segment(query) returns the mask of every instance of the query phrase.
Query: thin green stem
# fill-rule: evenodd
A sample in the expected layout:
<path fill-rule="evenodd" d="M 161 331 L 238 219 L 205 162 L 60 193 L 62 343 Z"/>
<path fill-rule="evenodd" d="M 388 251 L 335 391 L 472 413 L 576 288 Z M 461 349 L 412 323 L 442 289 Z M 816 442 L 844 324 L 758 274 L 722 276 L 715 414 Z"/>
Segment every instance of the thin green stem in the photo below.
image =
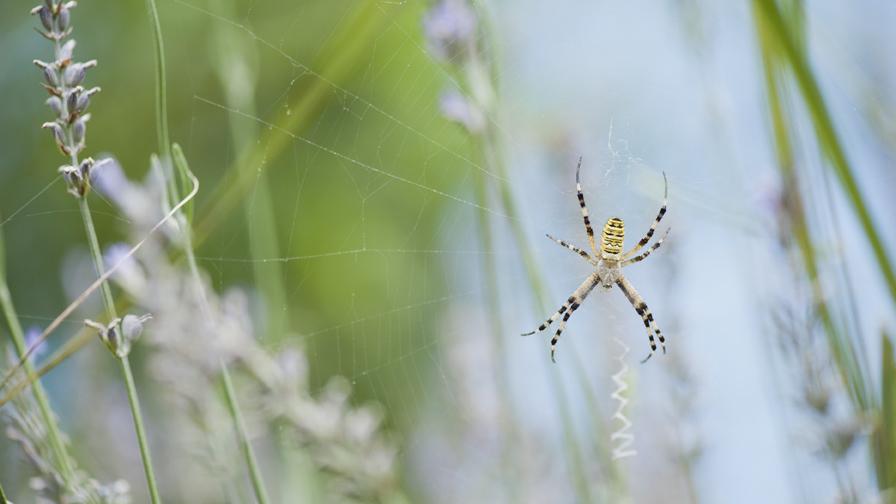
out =
<path fill-rule="evenodd" d="M 89 247 L 97 276 L 101 276 L 104 272 L 103 260 L 100 246 L 98 240 L 88 202 L 86 196 L 79 198 L 79 208 L 85 228 L 88 240 Z M 103 282 L 100 287 L 103 300 L 110 321 L 117 318 L 117 312 L 110 288 L 107 282 Z"/>
<path fill-rule="evenodd" d="M 0 485 L 0 504 L 5 504 L 9 503 L 8 499 L 7 499 L 2 487 L 2 485 Z"/>
<path fill-rule="evenodd" d="M 505 212 L 510 218 L 511 230 L 521 253 L 529 282 L 535 295 L 535 305 L 544 310 L 547 306 L 543 282 L 527 239 L 521 225 L 513 196 L 506 177 L 506 168 L 497 149 L 497 135 L 491 125 L 486 130 L 483 146 L 488 163 L 499 176 L 498 188 L 500 200 Z M 572 479 L 580 500 L 584 502 L 593 502 L 585 464 L 575 432 L 571 410 L 560 375 L 552 368 L 548 373 L 554 393 L 563 427 L 563 434 L 569 459 Z M 582 384 L 583 388 L 588 386 L 587 382 Z M 591 410 L 592 415 L 597 413 Z"/>
<path fill-rule="evenodd" d="M 123 375 L 126 381 L 128 397 L 139 445 L 148 487 L 153 504 L 159 504 L 160 501 L 150 456 L 150 451 L 144 430 L 142 416 L 133 376 L 127 356 L 119 357 Z M 79 198 L 79 207 L 87 235 L 89 246 L 97 275 L 101 277 L 104 273 L 103 261 L 100 248 L 88 202 L 86 196 Z M 108 282 L 102 282 L 101 287 L 102 296 L 108 317 L 113 321 L 118 317 Z"/>
<path fill-rule="evenodd" d="M 768 33 L 781 48 L 807 106 L 821 149 L 828 159 L 858 219 L 872 250 L 889 292 L 892 301 L 896 304 L 896 275 L 887 250 L 863 198 L 853 173 L 852 167 L 841 144 L 828 109 L 817 81 L 811 70 L 807 57 L 793 37 L 783 16 L 774 0 L 755 0 L 754 4 L 768 26 Z"/>
<path fill-rule="evenodd" d="M 220 361 L 220 371 L 224 385 L 225 398 L 232 416 L 247 467 L 249 471 L 257 501 L 261 504 L 265 504 L 269 501 L 262 475 L 258 468 L 257 459 L 250 441 L 249 441 L 240 409 L 232 384 L 231 375 L 226 363 Z M 199 271 L 192 245 L 192 240 L 189 236 L 191 231 L 187 229 L 183 231 L 187 236 L 185 246 L 186 254 L 188 263 L 205 317 L 209 317 L 207 299 L 201 283 Z"/>
<path fill-rule="evenodd" d="M 141 457 L 145 471 L 148 486 L 152 504 L 159 504 L 161 501 L 159 496 L 151 461 L 149 448 L 143 424 L 139 400 L 130 366 L 128 357 L 125 356 L 119 359 L 126 383 L 129 402 L 133 415 L 135 429 L 140 449 Z"/>
<path fill-rule="evenodd" d="M 244 422 L 236 397 L 231 378 L 226 366 L 221 361 L 222 375 L 222 379 L 224 387 L 227 404 L 234 419 L 238 433 L 242 450 L 248 466 L 254 491 L 259 504 L 267 504 L 269 500 L 261 473 L 259 469 L 255 454 L 248 437 Z"/>
<path fill-rule="evenodd" d="M 821 321 L 838 370 L 853 403 L 859 411 L 865 411 L 871 406 L 867 382 L 852 341 L 839 331 L 820 281 L 820 269 L 813 244 L 796 170 L 795 156 L 788 132 L 789 124 L 784 109 L 779 89 L 781 85 L 781 55 L 773 50 L 781 48 L 782 41 L 774 36 L 776 31 L 769 18 L 762 15 L 761 2 L 754 4 L 754 17 L 756 21 L 761 53 L 763 57 L 766 90 L 769 103 L 779 169 L 782 175 L 785 195 L 792 234 L 808 277 L 816 311 Z"/>
<path fill-rule="evenodd" d="M 156 124 L 159 153 L 165 163 L 171 163 L 170 149 L 171 144 L 168 129 L 167 106 L 166 70 L 163 39 L 161 31 L 161 25 L 155 0 L 146 0 L 147 7 L 153 32 L 154 52 L 156 67 Z M 179 193 L 170 186 L 174 183 L 174 177 L 168 177 L 170 195 L 173 197 Z"/>
<path fill-rule="evenodd" d="M 497 384 L 498 394 L 497 414 L 504 433 L 504 441 L 502 445 L 502 470 L 508 482 L 509 500 L 515 502 L 522 500 L 519 485 L 513 484 L 514 475 L 519 473 L 520 465 L 514 454 L 514 449 L 520 438 L 519 430 L 512 400 L 509 372 L 504 346 L 505 328 L 501 321 L 499 305 L 500 292 L 496 273 L 497 269 L 491 225 L 487 209 L 488 201 L 488 186 L 485 174 L 477 169 L 475 181 L 475 194 L 478 207 L 477 217 L 479 237 L 484 253 L 481 257 L 481 269 L 486 281 L 486 307 L 491 327 L 494 362 L 494 378 Z M 485 152 L 480 136 L 474 136 L 480 154 Z"/>
<path fill-rule="evenodd" d="M 234 422 L 238 437 L 250 475 L 258 504 L 265 504 L 269 501 L 263 479 L 259 470 L 254 450 L 248 438 L 236 396 L 232 384 L 231 376 L 228 367 L 224 362 L 220 360 L 220 371 L 225 387 L 225 397 Z M 199 304 L 206 319 L 211 319 L 211 315 L 208 305 L 193 247 L 192 230 L 188 219 L 184 218 L 179 220 L 183 227 L 182 231 L 184 238 L 184 249 Z M 186 160 L 179 146 L 174 145 L 175 161 L 179 163 L 178 170 L 182 173 L 190 173 Z M 174 196 L 179 199 L 179 194 Z"/>

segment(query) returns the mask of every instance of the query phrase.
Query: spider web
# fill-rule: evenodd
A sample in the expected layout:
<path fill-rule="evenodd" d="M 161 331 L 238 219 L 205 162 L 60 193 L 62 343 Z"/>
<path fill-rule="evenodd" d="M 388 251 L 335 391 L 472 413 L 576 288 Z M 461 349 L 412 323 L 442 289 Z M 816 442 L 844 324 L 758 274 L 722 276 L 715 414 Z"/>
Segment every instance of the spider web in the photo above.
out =
<path fill-rule="evenodd" d="M 525 453 L 540 454 L 524 470 L 540 479 L 525 491 L 535 500 L 573 500 L 555 396 L 548 373 L 558 373 L 571 409 L 575 433 L 584 445 L 606 442 L 611 431 L 596 431 L 589 423 L 587 393 L 594 394 L 607 424 L 614 411 L 612 377 L 617 371 L 615 337 L 632 348 L 635 440 L 649 446 L 666 436 L 653 415 L 665 405 L 659 385 L 665 377 L 655 366 L 642 370 L 633 363 L 648 346 L 638 318 L 619 293 L 595 291 L 571 321 L 558 347 L 559 366 L 549 366 L 547 335 L 519 338 L 553 311 L 589 272 L 587 264 L 539 236 L 547 232 L 583 247 L 587 245 L 575 199 L 575 158 L 584 155 L 583 184 L 595 227 L 614 214 L 626 220 L 630 243 L 648 228 L 662 197 L 662 171 L 668 171 L 671 188 L 669 221 L 675 225 L 670 242 L 630 275 L 669 337 L 669 348 L 693 351 L 704 378 L 717 379 L 735 369 L 754 379 L 763 359 L 747 346 L 744 357 L 718 356 L 717 326 L 737 326 L 724 344 L 747 340 L 757 326 L 742 311 L 725 317 L 703 314 L 706 293 L 718 286 L 714 258 L 737 250 L 763 231 L 749 209 L 756 196 L 717 190 L 731 185 L 731 173 L 709 170 L 715 165 L 760 165 L 766 161 L 739 151 L 735 139 L 756 127 L 716 120 L 726 126 L 710 132 L 692 116 L 715 117 L 734 100 L 721 89 L 708 104 L 700 91 L 724 81 L 737 91 L 756 91 L 728 82 L 741 76 L 723 77 L 713 61 L 702 66 L 681 56 L 690 50 L 675 43 L 661 49 L 659 40 L 679 40 L 668 12 L 656 19 L 642 19 L 626 7 L 589 7 L 577 17 L 547 12 L 535 2 L 493 7 L 491 19 L 499 19 L 494 51 L 481 55 L 499 76 L 502 111 L 487 118 L 500 134 L 494 141 L 505 154 L 508 176 L 498 175 L 460 126 L 445 119 L 438 105 L 443 91 L 464 91 L 449 61 L 438 59 L 421 35 L 421 17 L 428 6 L 419 1 L 371 1 L 369 9 L 379 19 L 357 48 L 346 33 L 359 23 L 357 1 L 287 6 L 256 2 L 235 12 L 191 1 L 174 0 L 164 5 L 170 16 L 216 31 L 250 53 L 249 73 L 259 99 L 249 107 L 230 105 L 221 84 L 188 63 L 209 58 L 208 47 L 184 47 L 174 33 L 167 46 L 185 52 L 171 62 L 178 86 L 173 99 L 182 107 L 172 115 L 194 169 L 204 185 L 198 212 L 215 206 L 233 189 L 238 198 L 209 230 L 196 253 L 219 290 L 241 285 L 254 293 L 256 315 L 262 320 L 270 303 L 255 277 L 268 267 L 281 274 L 285 297 L 274 309 L 285 315 L 287 334 L 268 335 L 262 322 L 257 331 L 274 347 L 299 342 L 307 350 L 317 388 L 332 376 L 344 376 L 354 385 L 353 400 L 380 404 L 390 425 L 401 435 L 405 465 L 428 499 L 470 483 L 470 494 L 449 494 L 444 501 L 507 496 L 487 483 L 500 472 L 502 421 L 494 369 L 507 369 L 512 415 L 528 436 Z M 70 212 L 41 205 L 47 191 L 60 190 L 56 177 L 15 205 L 4 204 L 7 235 L 43 216 Z M 603 20 L 599 30 L 584 23 L 617 16 L 654 34 L 646 43 L 603 53 L 597 62 L 573 46 L 586 32 L 593 47 L 614 47 L 625 29 Z M 511 226 L 522 225 L 554 306 L 538 307 Z M 778 452 L 767 427 L 755 449 L 731 439 L 711 461 L 720 480 L 736 473 L 735 453 Z M 709 401 L 725 406 L 697 429 L 717 444 L 736 409 L 725 400 L 726 380 L 708 391 Z M 277 251 L 268 257 L 252 254 L 250 227 L 265 225 L 265 204 L 273 210 Z M 484 268 L 493 267 L 501 295 L 496 314 L 489 313 Z M 638 67 L 639 55 L 666 50 L 681 67 L 660 63 L 650 71 Z M 749 481 L 734 489 L 706 488 L 710 496 L 758 495 Z M 482 213 L 491 223 L 494 247 L 484 249 L 476 225 Z M 771 413 L 753 388 L 743 392 L 763 423 Z M 501 320 L 504 354 L 492 352 L 492 315 Z M 669 476 L 657 463 L 633 457 L 626 467 Z M 735 304 L 748 304 L 754 284 L 725 290 Z M 512 216 L 494 188 L 507 184 L 520 210 Z M 99 204 L 95 214 L 105 227 L 121 226 L 108 206 Z M 656 91 L 659 74 L 672 83 L 683 104 Z M 493 188 L 485 203 L 478 201 L 473 187 L 480 176 Z M 756 477 L 774 482 L 771 492 L 783 499 L 787 492 L 780 478 L 763 473 Z M 689 296 L 674 296 L 675 275 L 687 278 Z M 253 145 L 238 145 L 231 127 L 250 131 Z M 567 31 L 551 47 L 569 55 L 552 59 L 543 42 Z M 249 175 L 244 187 L 231 178 L 235 166 Z M 53 317 L 27 312 L 20 317 L 38 324 Z M 666 117 L 686 118 L 678 130 L 669 132 Z M 635 488 L 634 495 L 650 502 L 650 490 Z M 620 96 L 621 107 L 608 104 L 607 96 Z M 264 195 L 263 179 L 276 181 Z M 700 154 L 680 145 L 701 145 Z M 734 275 L 727 282 L 750 284 Z M 728 47 L 737 43 L 717 34 Z M 759 184 L 740 180 L 750 190 Z"/>

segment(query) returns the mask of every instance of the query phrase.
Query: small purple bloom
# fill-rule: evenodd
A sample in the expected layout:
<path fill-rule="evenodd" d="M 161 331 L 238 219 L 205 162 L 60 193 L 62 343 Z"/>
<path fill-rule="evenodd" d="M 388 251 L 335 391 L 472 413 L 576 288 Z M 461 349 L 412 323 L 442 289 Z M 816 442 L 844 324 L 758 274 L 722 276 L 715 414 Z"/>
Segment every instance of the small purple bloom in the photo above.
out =
<path fill-rule="evenodd" d="M 423 21 L 425 36 L 429 43 L 431 49 L 437 57 L 445 59 L 452 59 L 475 43 L 477 20 L 475 14 L 467 4 L 465 0 L 442 0 L 425 15 Z"/>
<path fill-rule="evenodd" d="M 458 92 L 453 90 L 443 93 L 440 99 L 439 107 L 442 114 L 448 119 L 462 125 L 471 133 L 477 133 L 482 131 L 485 125 L 485 119 L 480 109 L 475 105 L 471 103 L 469 99 Z"/>

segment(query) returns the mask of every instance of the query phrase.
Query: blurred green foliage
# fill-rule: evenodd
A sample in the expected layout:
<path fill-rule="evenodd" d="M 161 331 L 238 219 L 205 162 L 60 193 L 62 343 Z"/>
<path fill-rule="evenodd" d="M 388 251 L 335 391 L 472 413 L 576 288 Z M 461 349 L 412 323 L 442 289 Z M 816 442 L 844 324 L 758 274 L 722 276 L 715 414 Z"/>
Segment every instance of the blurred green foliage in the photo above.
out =
<path fill-rule="evenodd" d="M 426 370 L 437 306 L 425 302 L 445 295 L 441 264 L 424 254 L 365 251 L 380 249 L 438 249 L 437 234 L 447 208 L 446 200 L 432 192 L 378 173 L 373 168 L 446 193 L 457 193 L 469 167 L 462 167 L 433 140 L 462 155 L 468 150 L 466 137 L 438 117 L 436 103 L 445 77 L 422 49 L 419 20 L 423 7 L 397 9 L 373 2 L 334 1 L 308 4 L 240 2 L 219 18 L 215 5 L 163 1 L 160 6 L 168 67 L 168 97 L 171 138 L 183 145 L 186 157 L 203 185 L 196 205 L 197 255 L 218 289 L 255 285 L 253 263 L 206 260 L 201 258 L 253 259 L 245 215 L 254 227 L 255 188 L 262 172 L 268 181 L 279 258 L 337 253 L 331 257 L 256 264 L 258 270 L 274 264 L 281 270 L 286 305 L 272 307 L 288 314 L 287 334 L 265 336 L 306 344 L 318 384 L 335 373 L 356 381 L 358 401 L 392 399 L 389 418 L 401 425 L 412 420 L 421 385 L 398 373 L 377 371 L 399 359 Z M 4 225 L 12 289 L 20 312 L 37 316 L 25 323 L 38 323 L 65 305 L 60 278 L 65 255 L 85 244 L 75 204 L 59 182 L 39 194 L 55 178 L 60 159 L 40 123 L 50 115 L 32 58 L 46 57 L 50 47 L 31 29 L 36 22 L 23 7 L 19 12 L 6 5 L 10 15 L 0 18 L 0 30 L 12 49 L 3 63 L 4 90 L 21 98 L 16 109 L 0 116 L 0 131 L 7 140 L 0 154 L 0 213 L 7 216 L 28 205 Z M 143 178 L 156 148 L 152 43 L 146 11 L 141 2 L 82 2 L 72 17 L 77 58 L 100 60 L 88 83 L 104 89 L 93 101 L 87 155 L 112 153 L 132 178 Z M 249 52 L 254 62 L 242 77 L 255 83 L 253 117 L 220 108 L 228 102 L 218 77 L 220 66 L 233 63 L 217 53 L 222 31 Z M 124 225 L 109 204 L 96 197 L 93 204 L 99 237 L 105 246 L 124 237 Z M 258 136 L 236 147 L 229 128 L 248 124 Z M 260 311 L 259 336 L 265 335 L 264 313 Z M 52 340 L 59 343 L 69 335 L 59 334 Z"/>

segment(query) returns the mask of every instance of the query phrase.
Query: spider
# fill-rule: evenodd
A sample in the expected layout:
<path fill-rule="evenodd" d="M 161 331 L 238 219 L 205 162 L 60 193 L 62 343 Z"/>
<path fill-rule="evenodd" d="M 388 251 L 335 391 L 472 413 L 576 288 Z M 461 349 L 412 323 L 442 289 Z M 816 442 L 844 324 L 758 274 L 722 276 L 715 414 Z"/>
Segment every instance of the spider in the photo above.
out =
<path fill-rule="evenodd" d="M 551 340 L 551 360 L 555 362 L 556 345 L 570 317 L 595 287 L 599 286 L 610 290 L 614 284 L 620 288 L 642 319 L 649 338 L 650 352 L 641 362 L 645 362 L 652 357 L 657 347 L 654 337 L 654 332 L 665 354 L 665 339 L 655 322 L 653 316 L 643 299 L 623 274 L 622 269 L 626 266 L 642 261 L 658 248 L 669 233 L 668 228 L 661 238 L 640 255 L 634 255 L 650 241 L 667 208 L 668 185 L 665 173 L 663 173 L 665 187 L 663 204 L 646 235 L 630 250 L 623 253 L 624 225 L 623 220 L 617 217 L 609 218 L 604 227 L 600 241 L 600 254 L 596 247 L 594 234 L 590 221 L 580 181 L 581 158 L 579 158 L 576 174 L 576 187 L 578 199 L 593 257 L 581 249 L 565 241 L 546 235 L 550 239 L 581 256 L 593 266 L 594 270 L 572 294 L 561 307 L 534 331 L 522 335 L 532 335 L 545 329 L 562 315 L 563 317 L 555 334 Z"/>

